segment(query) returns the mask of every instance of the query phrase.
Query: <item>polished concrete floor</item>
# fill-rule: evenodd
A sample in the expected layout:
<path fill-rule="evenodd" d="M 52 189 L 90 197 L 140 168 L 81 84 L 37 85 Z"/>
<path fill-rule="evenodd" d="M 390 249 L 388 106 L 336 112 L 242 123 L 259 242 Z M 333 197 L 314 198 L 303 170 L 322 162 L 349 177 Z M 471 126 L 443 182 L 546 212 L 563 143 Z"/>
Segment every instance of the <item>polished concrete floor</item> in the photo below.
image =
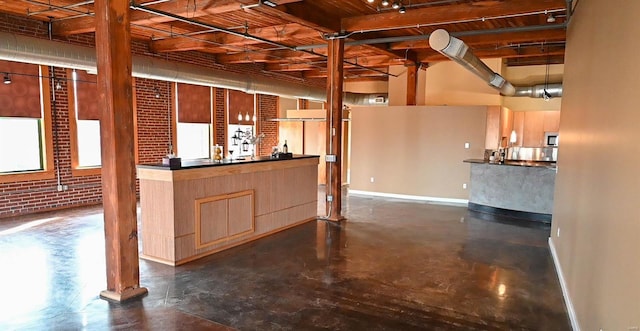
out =
<path fill-rule="evenodd" d="M 141 284 L 149 289 L 148 296 L 120 304 L 99 299 L 99 292 L 105 288 L 104 244 L 101 208 L 93 207 L 0 220 L 0 330 L 321 330 L 571 330 L 547 242 L 549 227 L 526 227 L 474 217 L 465 208 L 380 198 L 350 196 L 344 200 L 344 215 L 349 219 L 340 226 L 314 221 L 246 245 L 175 268 L 144 260 L 140 262 Z"/>

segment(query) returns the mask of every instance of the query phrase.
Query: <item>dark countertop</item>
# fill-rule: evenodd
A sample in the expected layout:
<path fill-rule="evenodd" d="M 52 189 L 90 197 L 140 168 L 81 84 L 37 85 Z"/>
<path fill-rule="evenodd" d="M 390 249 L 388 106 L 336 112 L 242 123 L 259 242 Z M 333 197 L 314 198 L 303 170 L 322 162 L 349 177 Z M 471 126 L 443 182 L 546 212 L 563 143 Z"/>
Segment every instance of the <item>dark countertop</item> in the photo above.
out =
<path fill-rule="evenodd" d="M 536 167 L 543 167 L 551 169 L 556 169 L 556 161 L 534 161 L 512 160 L 506 160 L 503 162 L 494 162 L 486 160 L 480 159 L 467 159 L 462 162 L 480 164 L 488 164 L 500 166 L 513 166 Z"/>
<path fill-rule="evenodd" d="M 153 164 L 141 164 L 136 166 L 139 168 L 166 170 L 180 170 L 209 167 L 214 167 L 234 165 L 255 163 L 262 162 L 274 162 L 292 160 L 314 158 L 320 158 L 316 155 L 293 155 L 293 158 L 273 158 L 269 156 L 257 156 L 252 159 L 251 157 L 244 157 L 244 160 L 233 159 L 232 161 L 225 159 L 221 162 L 215 162 L 210 159 L 186 159 L 181 161 L 181 165 L 179 169 L 171 169 L 169 165 L 165 165 L 161 163 Z"/>

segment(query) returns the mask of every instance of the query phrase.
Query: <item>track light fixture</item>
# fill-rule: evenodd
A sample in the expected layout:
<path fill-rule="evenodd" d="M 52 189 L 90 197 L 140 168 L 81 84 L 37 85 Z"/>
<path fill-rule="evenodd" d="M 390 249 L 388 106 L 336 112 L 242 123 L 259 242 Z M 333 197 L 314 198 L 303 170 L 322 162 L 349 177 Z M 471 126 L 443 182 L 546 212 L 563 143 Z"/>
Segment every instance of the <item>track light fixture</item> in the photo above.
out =
<path fill-rule="evenodd" d="M 551 23 L 557 22 L 556 21 L 556 19 L 554 15 L 552 14 L 548 14 L 546 21 L 546 22 Z"/>
<path fill-rule="evenodd" d="M 389 5 L 389 1 L 387 0 L 382 0 L 381 4 L 383 5 L 381 6 L 385 6 L 385 7 Z"/>
<path fill-rule="evenodd" d="M 376 0 L 367 0 L 368 3 L 372 3 Z"/>
<path fill-rule="evenodd" d="M 4 81 L 3 79 L 4 84 L 10 84 L 12 83 L 9 73 L 5 73 L 4 76 Z"/>
<path fill-rule="evenodd" d="M 395 9 L 399 9 L 401 5 L 400 4 L 398 1 L 394 1 L 392 5 L 392 8 Z"/>
<path fill-rule="evenodd" d="M 399 13 L 401 14 L 405 14 L 406 13 L 406 9 L 405 6 L 401 6 L 399 9 Z"/>

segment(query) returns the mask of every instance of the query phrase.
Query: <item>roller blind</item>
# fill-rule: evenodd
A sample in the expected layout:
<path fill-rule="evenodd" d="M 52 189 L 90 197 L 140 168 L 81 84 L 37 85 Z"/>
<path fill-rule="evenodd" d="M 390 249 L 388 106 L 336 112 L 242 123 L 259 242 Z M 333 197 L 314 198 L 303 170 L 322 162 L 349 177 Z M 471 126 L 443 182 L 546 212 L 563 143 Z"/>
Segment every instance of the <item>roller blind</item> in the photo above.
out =
<path fill-rule="evenodd" d="M 3 79 L 6 73 L 11 80 L 11 84 L 0 84 L 0 117 L 17 117 L 38 118 L 42 118 L 42 112 L 40 92 L 40 74 L 38 65 L 6 61 L 0 61 L 0 73 Z"/>
<path fill-rule="evenodd" d="M 249 121 L 244 120 L 247 113 L 252 117 L 254 110 L 254 95 L 245 93 L 240 91 L 229 90 L 228 100 L 229 118 L 229 124 L 247 124 L 251 123 L 251 120 Z M 242 121 L 238 121 L 238 114 L 242 115 L 243 119 Z"/>
<path fill-rule="evenodd" d="M 178 121 L 184 123 L 211 123 L 211 87 L 179 83 L 177 85 Z"/>
<path fill-rule="evenodd" d="M 97 75 L 89 74 L 82 70 L 76 70 L 76 95 L 77 107 L 76 111 L 78 120 L 99 120 L 101 116 L 101 113 L 98 107 L 98 98 Z"/>

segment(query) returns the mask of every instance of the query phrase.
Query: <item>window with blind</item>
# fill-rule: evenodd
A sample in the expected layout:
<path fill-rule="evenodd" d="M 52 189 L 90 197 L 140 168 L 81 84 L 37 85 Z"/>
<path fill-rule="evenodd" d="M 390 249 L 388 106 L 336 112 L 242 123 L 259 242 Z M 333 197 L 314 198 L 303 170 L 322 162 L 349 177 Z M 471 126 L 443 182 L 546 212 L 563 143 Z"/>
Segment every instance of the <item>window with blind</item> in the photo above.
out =
<path fill-rule="evenodd" d="M 74 175 L 84 175 L 98 174 L 99 170 L 94 169 L 101 166 L 100 125 L 100 112 L 97 99 L 98 92 L 97 83 L 97 76 L 93 75 L 81 70 L 68 70 L 67 74 L 71 79 L 71 84 L 68 84 L 70 100 L 70 108 L 69 117 L 70 121 L 71 141 L 72 167 L 74 171 Z M 77 171 L 93 167 L 93 171 Z"/>
<path fill-rule="evenodd" d="M 212 98 L 212 87 L 194 85 L 190 84 L 176 83 L 176 110 L 177 116 L 176 131 L 177 147 L 176 151 L 178 156 L 184 159 L 209 158 L 212 141 L 212 111 L 213 107 Z"/>
<path fill-rule="evenodd" d="M 49 106 L 49 89 L 48 80 L 41 77 L 49 75 L 45 67 L 30 64 L 7 61 L 0 61 L 0 73 L 10 79 L 10 84 L 4 83 L 0 87 L 0 182 L 5 182 L 24 179 L 43 179 L 52 177 L 53 162 L 51 124 L 51 116 Z M 49 172 L 43 176 L 43 172 Z"/>

